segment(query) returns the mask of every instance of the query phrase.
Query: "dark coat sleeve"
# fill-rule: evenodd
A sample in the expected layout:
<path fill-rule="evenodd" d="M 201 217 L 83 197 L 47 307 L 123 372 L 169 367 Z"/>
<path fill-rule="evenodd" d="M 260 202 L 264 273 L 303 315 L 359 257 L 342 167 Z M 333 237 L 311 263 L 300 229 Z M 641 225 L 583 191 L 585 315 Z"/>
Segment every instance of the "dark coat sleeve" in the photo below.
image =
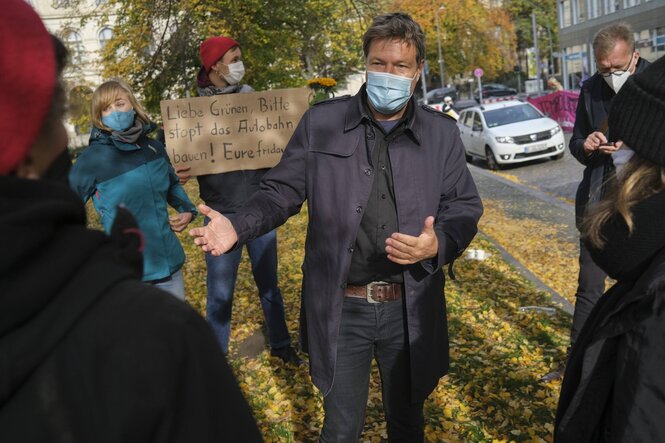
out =
<path fill-rule="evenodd" d="M 586 101 L 589 99 L 590 89 L 588 82 L 584 84 L 579 96 L 576 112 L 576 116 L 573 131 L 569 145 L 570 152 L 580 163 L 586 166 L 600 164 L 603 160 L 604 155 L 598 152 L 594 152 L 588 156 L 585 155 L 583 145 L 589 134 L 599 129 L 593 127 L 591 121 L 591 116 L 588 115 L 587 105 Z"/>
<path fill-rule="evenodd" d="M 619 358 L 614 390 L 610 429 L 613 441 L 644 441 L 661 442 L 665 441 L 665 422 L 663 418 L 663 407 L 665 396 L 665 378 L 662 374 L 665 370 L 665 316 L 663 310 L 664 292 L 662 289 L 653 306 L 653 314 L 635 330 L 627 334 L 618 351 Z"/>
<path fill-rule="evenodd" d="M 311 113 L 307 112 L 300 121 L 283 154 L 280 162 L 264 175 L 260 184 L 260 191 L 255 193 L 249 201 L 238 213 L 228 215 L 238 236 L 237 245 L 241 245 L 246 241 L 261 235 L 283 224 L 291 216 L 299 212 L 306 197 L 306 169 L 308 142 L 308 120 Z"/>
<path fill-rule="evenodd" d="M 460 138 L 458 128 L 454 127 L 447 142 L 451 148 L 446 163 L 445 173 L 443 177 L 439 207 L 435 225 L 439 246 L 436 267 L 430 270 L 427 265 L 425 268 L 432 272 L 457 258 L 469 244 L 477 232 L 477 224 L 483 212 L 483 206 L 473 179 L 466 163 L 464 147 Z"/>

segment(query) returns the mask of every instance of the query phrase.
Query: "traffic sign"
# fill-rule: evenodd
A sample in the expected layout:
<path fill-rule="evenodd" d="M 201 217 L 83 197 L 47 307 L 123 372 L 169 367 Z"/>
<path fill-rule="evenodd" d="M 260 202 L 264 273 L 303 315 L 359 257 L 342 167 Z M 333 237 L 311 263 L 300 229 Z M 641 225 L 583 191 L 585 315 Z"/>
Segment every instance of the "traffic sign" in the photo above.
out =
<path fill-rule="evenodd" d="M 479 78 L 483 76 L 484 72 L 482 69 L 483 68 L 476 68 L 474 71 L 474 76 L 478 78 Z"/>

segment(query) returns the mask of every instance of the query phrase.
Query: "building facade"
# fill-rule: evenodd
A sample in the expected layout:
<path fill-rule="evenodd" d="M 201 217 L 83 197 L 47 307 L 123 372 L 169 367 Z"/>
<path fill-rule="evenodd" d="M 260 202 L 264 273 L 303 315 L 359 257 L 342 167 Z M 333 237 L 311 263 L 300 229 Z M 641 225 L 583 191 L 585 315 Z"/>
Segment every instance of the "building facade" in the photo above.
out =
<path fill-rule="evenodd" d="M 618 22 L 626 22 L 631 26 L 635 34 L 636 48 L 644 59 L 653 61 L 665 54 L 665 0 L 559 0 L 558 5 L 560 57 L 561 55 L 563 84 L 565 89 L 580 89 L 581 82 L 597 71 L 593 54 L 592 41 L 596 32 L 603 27 Z"/>
<path fill-rule="evenodd" d="M 107 0 L 26 0 L 40 16 L 49 32 L 59 37 L 65 44 L 70 52 L 69 65 L 64 75 L 73 112 L 89 112 L 87 106 L 79 110 L 75 109 L 77 103 L 87 103 L 84 97 L 89 96 L 97 85 L 102 82 L 100 56 L 100 51 L 113 34 L 113 15 L 108 16 L 107 22 L 102 21 L 101 8 Z M 73 124 L 68 124 L 67 128 L 70 136 L 70 146 L 79 147 L 87 144 L 89 127 L 79 127 Z"/>

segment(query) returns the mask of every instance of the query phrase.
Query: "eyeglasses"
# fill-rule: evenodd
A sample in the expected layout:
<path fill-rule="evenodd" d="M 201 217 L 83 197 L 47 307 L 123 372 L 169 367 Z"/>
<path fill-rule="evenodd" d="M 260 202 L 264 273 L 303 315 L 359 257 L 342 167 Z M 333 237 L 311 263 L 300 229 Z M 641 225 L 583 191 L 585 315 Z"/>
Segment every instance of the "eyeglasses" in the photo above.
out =
<path fill-rule="evenodd" d="M 612 71 L 610 72 L 605 72 L 597 71 L 599 75 L 600 75 L 604 78 L 608 78 L 613 75 L 619 77 L 623 75 L 628 71 L 634 57 L 634 51 L 632 56 L 631 54 L 631 58 L 628 64 L 626 69 Z"/>

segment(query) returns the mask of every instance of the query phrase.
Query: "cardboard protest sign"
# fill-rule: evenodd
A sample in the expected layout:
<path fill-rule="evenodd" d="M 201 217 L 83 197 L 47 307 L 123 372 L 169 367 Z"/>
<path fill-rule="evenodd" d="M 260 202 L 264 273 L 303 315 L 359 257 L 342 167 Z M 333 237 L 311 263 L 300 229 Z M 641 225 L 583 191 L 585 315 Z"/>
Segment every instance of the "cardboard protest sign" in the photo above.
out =
<path fill-rule="evenodd" d="M 229 94 L 162 101 L 160 105 L 162 114 L 167 151 L 174 167 L 190 166 L 192 175 L 199 175 L 240 170 L 268 168 L 277 164 L 300 119 L 309 106 L 309 91 L 306 87 L 242 94 Z"/>

